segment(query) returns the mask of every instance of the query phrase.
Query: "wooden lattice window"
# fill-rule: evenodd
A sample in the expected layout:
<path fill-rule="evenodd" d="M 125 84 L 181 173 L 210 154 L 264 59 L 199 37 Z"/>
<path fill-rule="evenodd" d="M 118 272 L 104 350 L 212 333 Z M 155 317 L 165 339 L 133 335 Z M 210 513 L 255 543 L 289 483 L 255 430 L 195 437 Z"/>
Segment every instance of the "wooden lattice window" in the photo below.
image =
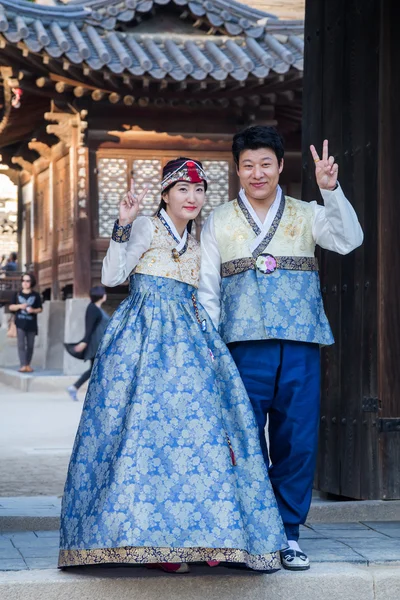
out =
<path fill-rule="evenodd" d="M 142 190 L 146 184 L 148 187 L 148 191 L 142 203 L 141 214 L 148 216 L 154 215 L 160 202 L 161 188 L 162 163 L 161 159 L 134 159 L 132 165 L 132 172 L 138 191 Z"/>
<path fill-rule="evenodd" d="M 113 222 L 117 215 L 117 207 L 123 195 L 127 189 L 128 162 L 126 158 L 112 157 L 103 157 L 98 159 L 98 187 L 99 191 L 98 214 L 99 237 L 109 237 Z"/>
<path fill-rule="evenodd" d="M 115 154 L 105 155 L 106 151 L 97 158 L 99 199 L 98 206 L 98 228 L 100 237 L 109 237 L 112 229 L 112 225 L 117 215 L 119 202 L 128 188 L 131 173 L 134 177 L 138 192 L 142 190 L 145 185 L 149 186 L 149 190 L 142 203 L 141 214 L 149 216 L 154 215 L 160 202 L 161 192 L 160 184 L 163 164 L 182 153 L 178 151 L 163 154 L 154 152 L 151 156 L 145 157 L 139 155 L 139 151 L 127 151 L 124 157 Z M 192 158 L 201 160 L 209 178 L 209 183 L 206 203 L 200 215 L 192 232 L 199 234 L 203 222 L 216 206 L 230 199 L 229 180 L 229 171 L 230 163 L 228 159 L 207 160 L 198 153 L 189 153 Z"/>
<path fill-rule="evenodd" d="M 206 202 L 197 221 L 196 225 L 201 227 L 208 216 L 216 207 L 230 199 L 229 190 L 229 160 L 203 160 L 202 163 L 208 179 L 208 185 L 206 197 Z"/>

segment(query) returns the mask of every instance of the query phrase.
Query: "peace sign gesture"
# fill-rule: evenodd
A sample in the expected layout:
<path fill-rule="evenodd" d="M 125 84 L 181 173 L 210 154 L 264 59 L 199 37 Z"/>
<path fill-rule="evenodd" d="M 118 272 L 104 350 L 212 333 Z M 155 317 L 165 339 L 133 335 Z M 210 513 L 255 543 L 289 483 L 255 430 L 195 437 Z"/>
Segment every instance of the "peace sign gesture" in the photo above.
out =
<path fill-rule="evenodd" d="M 323 145 L 322 158 L 321 160 L 315 148 L 312 144 L 310 148 L 315 164 L 315 174 L 317 183 L 320 189 L 332 190 L 336 187 L 338 174 L 338 165 L 333 156 L 328 156 L 328 140 L 324 140 Z"/>
<path fill-rule="evenodd" d="M 135 185 L 134 180 L 135 179 L 131 178 L 130 189 L 125 195 L 120 203 L 119 208 L 119 224 L 123 226 L 133 222 L 136 218 L 140 209 L 140 204 L 143 199 L 148 192 L 148 188 L 146 186 L 140 194 L 136 194 L 135 189 Z"/>

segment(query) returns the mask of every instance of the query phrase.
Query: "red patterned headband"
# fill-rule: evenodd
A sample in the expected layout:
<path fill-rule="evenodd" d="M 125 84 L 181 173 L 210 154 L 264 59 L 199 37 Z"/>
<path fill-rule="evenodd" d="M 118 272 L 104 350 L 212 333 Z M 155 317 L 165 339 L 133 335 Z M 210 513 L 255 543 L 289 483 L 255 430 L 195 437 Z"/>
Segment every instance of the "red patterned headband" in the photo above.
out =
<path fill-rule="evenodd" d="M 207 178 L 203 168 L 199 164 L 192 160 L 186 160 L 180 164 L 175 170 L 165 176 L 161 183 L 161 188 L 162 192 L 168 187 L 179 181 L 185 181 L 191 183 L 199 183 L 203 182 L 207 183 Z"/>

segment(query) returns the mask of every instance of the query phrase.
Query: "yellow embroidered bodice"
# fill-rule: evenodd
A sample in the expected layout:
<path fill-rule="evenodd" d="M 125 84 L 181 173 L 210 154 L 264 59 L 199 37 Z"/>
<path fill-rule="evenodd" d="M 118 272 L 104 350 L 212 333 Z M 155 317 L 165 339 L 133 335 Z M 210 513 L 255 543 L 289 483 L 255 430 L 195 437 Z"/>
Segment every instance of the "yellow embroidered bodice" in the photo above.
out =
<path fill-rule="evenodd" d="M 275 256 L 296 256 L 313 257 L 315 250 L 315 243 L 312 235 L 313 207 L 308 203 L 286 196 L 285 206 L 282 217 L 275 233 L 265 251 Z M 214 229 L 221 257 L 222 263 L 251 256 L 250 246 L 257 236 L 245 216 L 236 199 L 216 208 L 213 213 Z"/>
<path fill-rule="evenodd" d="M 173 253 L 176 243 L 165 227 L 157 217 L 151 217 L 154 229 L 154 234 L 150 248 L 141 257 L 133 273 L 138 273 L 170 278 L 189 284 L 197 288 L 199 282 L 200 262 L 201 258 L 200 251 L 200 244 L 194 237 L 189 234 L 187 240 L 187 249 L 179 256 L 174 251 L 175 259 Z"/>

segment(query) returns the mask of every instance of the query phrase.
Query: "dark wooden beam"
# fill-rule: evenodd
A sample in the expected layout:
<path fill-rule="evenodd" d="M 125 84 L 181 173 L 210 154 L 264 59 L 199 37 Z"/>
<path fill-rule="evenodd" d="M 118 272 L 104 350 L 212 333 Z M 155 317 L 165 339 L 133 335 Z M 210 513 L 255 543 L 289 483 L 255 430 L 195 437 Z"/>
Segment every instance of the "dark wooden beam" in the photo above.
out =
<path fill-rule="evenodd" d="M 400 126 L 399 106 L 400 102 L 400 73 L 398 67 L 400 52 L 400 39 L 398 33 L 398 3 L 393 0 L 380 0 L 380 73 L 379 120 L 381 124 L 379 138 L 379 211 L 378 254 L 379 276 L 378 288 L 379 324 L 378 332 L 379 372 L 379 396 L 382 408 L 381 445 L 382 475 L 382 498 L 400 498 L 400 371 L 398 367 L 398 358 L 400 354 L 400 317 L 398 308 L 400 297 L 398 284 L 400 273 L 400 248 L 398 234 L 398 225 L 400 218 L 400 211 L 397 195 L 400 183 L 400 173 L 397 156 Z M 383 423 L 394 427 L 386 432 L 383 427 Z M 394 425 L 397 419 L 399 424 L 397 429 Z"/>

